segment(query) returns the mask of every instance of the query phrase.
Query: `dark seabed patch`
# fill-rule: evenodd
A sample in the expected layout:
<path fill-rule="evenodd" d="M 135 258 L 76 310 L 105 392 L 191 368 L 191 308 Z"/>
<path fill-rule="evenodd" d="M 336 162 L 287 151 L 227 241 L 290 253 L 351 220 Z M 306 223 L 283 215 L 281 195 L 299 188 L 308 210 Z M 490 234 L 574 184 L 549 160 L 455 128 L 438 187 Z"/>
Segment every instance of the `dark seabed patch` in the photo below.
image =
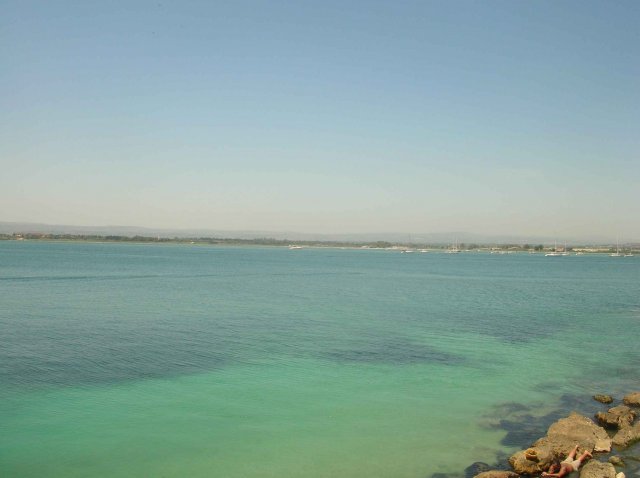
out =
<path fill-rule="evenodd" d="M 596 412 L 602 410 L 604 406 L 591 398 L 578 395 L 565 394 L 561 396 L 556 406 L 550 411 L 545 414 L 536 413 L 536 406 L 529 406 L 515 402 L 511 402 L 500 404 L 495 407 L 483 417 L 485 427 L 495 430 L 502 430 L 506 432 L 505 437 L 500 441 L 503 446 L 526 448 L 539 438 L 545 436 L 549 426 L 559 419 L 567 416 L 572 410 L 587 416 L 592 417 Z"/>
<path fill-rule="evenodd" d="M 228 342 L 211 330 L 169 329 L 160 325 L 133 327 L 120 323 L 107 328 L 98 326 L 83 329 L 79 324 L 53 325 L 38 322 L 28 328 L 11 327 L 4 337 L 6 342 L 0 351 L 0 382 L 5 386 L 14 386 L 22 388 L 107 384 L 152 378 L 168 377 L 221 368 L 233 359 L 233 351 Z"/>
<path fill-rule="evenodd" d="M 420 344 L 404 338 L 396 337 L 362 345 L 356 344 L 346 344 L 341 348 L 334 349 L 323 354 L 323 358 L 342 363 L 365 363 L 399 365 L 406 365 L 424 363 L 433 363 L 445 365 L 460 365 L 466 360 L 462 356 L 440 351 L 435 348 Z"/>

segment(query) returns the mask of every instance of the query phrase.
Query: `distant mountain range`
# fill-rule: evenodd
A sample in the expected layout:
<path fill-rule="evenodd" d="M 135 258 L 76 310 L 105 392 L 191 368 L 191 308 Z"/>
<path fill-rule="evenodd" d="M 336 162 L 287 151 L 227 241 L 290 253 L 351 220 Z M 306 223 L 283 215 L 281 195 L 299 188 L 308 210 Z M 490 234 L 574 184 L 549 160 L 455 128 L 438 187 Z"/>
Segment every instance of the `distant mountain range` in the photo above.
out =
<path fill-rule="evenodd" d="M 84 226 L 13 222 L 0 222 L 0 234 L 38 233 L 43 234 L 97 235 L 101 236 L 114 235 L 131 237 L 136 235 L 141 236 L 169 238 L 188 238 L 199 237 L 245 239 L 267 238 L 280 240 L 305 241 L 368 242 L 383 241 L 393 243 L 440 244 L 464 243 L 469 244 L 552 244 L 557 240 L 563 244 L 566 239 L 545 236 L 527 237 L 515 235 L 486 235 L 467 232 L 405 233 L 364 233 L 342 234 L 303 233 L 292 231 L 265 231 L 198 229 L 172 229 L 129 226 Z M 566 238 L 568 244 L 611 244 L 616 242 L 602 237 L 590 237 L 586 238 Z"/>

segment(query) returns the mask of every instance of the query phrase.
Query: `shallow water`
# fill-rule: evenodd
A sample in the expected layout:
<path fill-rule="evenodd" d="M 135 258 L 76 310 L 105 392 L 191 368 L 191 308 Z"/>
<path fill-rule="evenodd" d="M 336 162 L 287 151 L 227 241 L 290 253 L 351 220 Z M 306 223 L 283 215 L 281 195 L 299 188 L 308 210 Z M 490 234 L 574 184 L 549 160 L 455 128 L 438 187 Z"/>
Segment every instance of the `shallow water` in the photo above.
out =
<path fill-rule="evenodd" d="M 377 250 L 248 248 L 160 245 L 23 242 L 0 243 L 0 472 L 1 476 L 96 477 L 162 476 L 167 477 L 428 477 L 435 473 L 461 474 L 474 461 L 494 462 L 515 447 L 525 446 L 538 425 L 520 434 L 497 424 L 508 408 L 529 407 L 539 414 L 552 413 L 569 400 L 602 392 L 617 394 L 639 388 L 640 259 L 581 256 L 552 258 L 525 254 L 406 254 Z"/>

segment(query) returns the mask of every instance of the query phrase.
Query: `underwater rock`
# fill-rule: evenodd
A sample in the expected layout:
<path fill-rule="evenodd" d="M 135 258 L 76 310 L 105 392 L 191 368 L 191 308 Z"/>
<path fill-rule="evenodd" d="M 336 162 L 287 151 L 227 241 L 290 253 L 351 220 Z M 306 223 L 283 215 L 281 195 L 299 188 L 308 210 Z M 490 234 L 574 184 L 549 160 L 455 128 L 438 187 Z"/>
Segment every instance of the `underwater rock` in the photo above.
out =
<path fill-rule="evenodd" d="M 623 404 L 636 407 L 640 407 L 640 392 L 633 392 L 623 397 Z"/>
<path fill-rule="evenodd" d="M 608 404 L 613 402 L 613 398 L 609 395 L 597 394 L 593 396 L 593 399 L 599 402 L 604 404 Z"/>
<path fill-rule="evenodd" d="M 465 478 L 472 478 L 478 475 L 491 470 L 492 466 L 486 463 L 482 462 L 475 462 L 469 466 L 464 470 Z"/>
<path fill-rule="evenodd" d="M 515 472 L 502 470 L 491 470 L 480 473 L 473 478 L 518 478 L 518 476 Z"/>

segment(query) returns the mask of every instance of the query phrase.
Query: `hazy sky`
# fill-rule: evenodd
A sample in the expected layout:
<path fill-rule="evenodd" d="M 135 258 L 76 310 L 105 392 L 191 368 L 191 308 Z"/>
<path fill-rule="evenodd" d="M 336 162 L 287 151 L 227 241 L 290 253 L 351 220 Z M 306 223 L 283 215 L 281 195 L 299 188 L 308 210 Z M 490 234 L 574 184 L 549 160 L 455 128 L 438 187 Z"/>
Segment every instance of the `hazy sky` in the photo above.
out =
<path fill-rule="evenodd" d="M 430 232 L 459 231 L 568 236 L 593 235 L 640 239 L 640 1 L 627 1 L 241 1 L 2 1 L 0 8 L 0 220 L 83 225 L 134 225 L 151 227 L 280 230 L 307 232 Z"/>

